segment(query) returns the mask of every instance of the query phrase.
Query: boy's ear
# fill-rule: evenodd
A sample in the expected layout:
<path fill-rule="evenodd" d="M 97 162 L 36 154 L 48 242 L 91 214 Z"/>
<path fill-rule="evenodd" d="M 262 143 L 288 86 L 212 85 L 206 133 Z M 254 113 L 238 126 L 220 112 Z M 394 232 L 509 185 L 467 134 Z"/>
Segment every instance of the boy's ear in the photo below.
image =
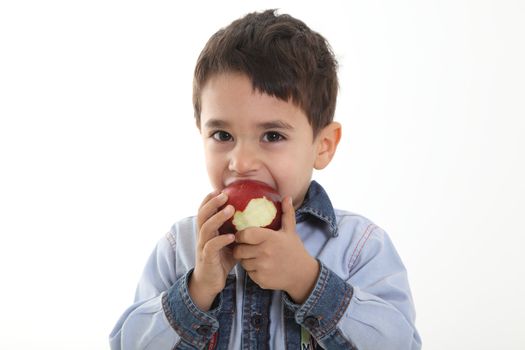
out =
<path fill-rule="evenodd" d="M 333 157 L 337 148 L 337 146 L 341 138 L 342 132 L 342 127 L 340 123 L 336 122 L 332 122 L 320 131 L 316 138 L 315 142 L 317 145 L 317 151 L 316 158 L 314 164 L 314 168 L 318 170 L 325 168 L 329 164 Z"/>

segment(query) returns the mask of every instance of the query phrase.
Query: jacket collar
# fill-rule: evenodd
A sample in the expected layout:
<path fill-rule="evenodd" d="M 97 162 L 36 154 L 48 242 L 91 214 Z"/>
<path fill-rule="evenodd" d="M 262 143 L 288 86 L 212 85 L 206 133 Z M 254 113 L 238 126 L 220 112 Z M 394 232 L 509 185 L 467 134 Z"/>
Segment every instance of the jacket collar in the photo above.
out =
<path fill-rule="evenodd" d="M 301 222 L 313 217 L 326 225 L 328 231 L 332 237 L 336 237 L 338 234 L 335 213 L 331 202 L 327 194 L 320 184 L 315 181 L 311 181 L 310 186 L 300 207 L 296 212 L 296 221 Z"/>

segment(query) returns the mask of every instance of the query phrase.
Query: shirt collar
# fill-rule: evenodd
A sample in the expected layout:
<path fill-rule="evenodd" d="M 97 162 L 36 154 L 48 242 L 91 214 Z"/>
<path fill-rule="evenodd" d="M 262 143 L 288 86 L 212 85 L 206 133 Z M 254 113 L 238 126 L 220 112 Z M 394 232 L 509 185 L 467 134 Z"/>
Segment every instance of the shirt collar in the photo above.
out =
<path fill-rule="evenodd" d="M 296 221 L 301 222 L 306 220 L 311 217 L 315 218 L 325 224 L 329 233 L 330 233 L 332 237 L 337 237 L 337 227 L 334 209 L 330 200 L 327 194 L 320 184 L 315 181 L 311 181 L 310 185 L 302 204 L 296 212 Z"/>

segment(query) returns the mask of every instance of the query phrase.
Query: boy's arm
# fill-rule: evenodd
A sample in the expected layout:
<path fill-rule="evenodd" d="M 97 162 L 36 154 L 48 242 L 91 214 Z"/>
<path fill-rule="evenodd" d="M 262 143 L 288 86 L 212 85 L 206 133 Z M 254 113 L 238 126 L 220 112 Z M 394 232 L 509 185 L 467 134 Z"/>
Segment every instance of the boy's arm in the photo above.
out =
<path fill-rule="evenodd" d="M 304 303 L 300 305 L 294 303 L 291 298 L 285 295 L 285 305 L 295 312 L 295 320 L 310 333 L 320 345 L 327 349 L 389 349 L 394 350 L 421 349 L 421 342 L 414 325 L 415 314 L 405 269 L 387 234 L 377 228 L 373 231 L 363 234 L 355 251 L 356 257 L 352 253 L 353 262 L 349 272 L 350 278 L 346 281 L 321 263 L 321 270 L 314 288 Z"/>
<path fill-rule="evenodd" d="M 195 306 L 189 297 L 188 282 L 192 269 L 177 279 L 175 269 L 176 258 L 174 248 L 174 233 L 169 233 L 160 241 L 148 260 L 136 291 L 135 303 L 126 310 L 117 323 L 110 335 L 110 349 L 172 349 L 178 342 L 184 342 L 192 347 L 199 348 L 209 342 L 213 334 L 218 328 L 218 321 L 216 317 L 218 310 L 202 311 Z"/>
<path fill-rule="evenodd" d="M 217 319 L 220 307 L 213 308 L 213 302 L 217 301 L 216 305 L 221 305 L 222 291 L 225 286 L 229 272 L 235 264 L 232 253 L 224 248 L 234 240 L 234 234 L 218 235 L 217 229 L 234 213 L 230 205 L 218 210 L 227 201 L 227 196 L 216 191 L 207 195 L 200 206 L 196 220 L 186 219 L 175 225 L 170 233 L 160 242 L 148 261 L 136 292 L 135 303 L 125 313 L 118 322 L 110 336 L 111 349 L 147 349 L 171 348 L 180 342 L 192 348 L 202 348 L 207 344 L 218 329 L 219 323 Z M 177 245 L 185 249 L 177 249 L 179 257 L 175 255 Z"/>

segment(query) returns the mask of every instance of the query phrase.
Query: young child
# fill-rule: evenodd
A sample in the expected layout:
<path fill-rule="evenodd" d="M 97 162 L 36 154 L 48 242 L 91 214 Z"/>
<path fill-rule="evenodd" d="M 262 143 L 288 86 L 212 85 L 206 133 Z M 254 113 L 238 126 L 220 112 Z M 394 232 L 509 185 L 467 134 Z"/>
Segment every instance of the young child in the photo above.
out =
<path fill-rule="evenodd" d="M 272 10 L 247 15 L 214 34 L 203 49 L 195 69 L 193 98 L 196 122 L 203 139 L 207 171 L 215 191 L 204 198 L 197 215 L 177 222 L 158 244 L 147 263 L 136 292 L 135 302 L 121 317 L 110 336 L 111 349 L 384 349 L 420 349 L 420 339 L 414 325 L 415 314 L 405 268 L 386 233 L 364 217 L 333 208 L 328 195 L 319 184 L 311 180 L 313 169 L 323 169 L 331 162 L 341 136 L 341 125 L 333 120 L 338 89 L 335 59 L 325 39 L 302 22 L 288 15 L 277 15 Z M 261 181 L 276 189 L 283 197 L 282 228 L 277 231 L 261 228 L 248 228 L 235 234 L 218 235 L 218 228 L 234 214 L 231 205 L 220 210 L 228 196 L 220 191 L 233 182 L 245 179 Z"/>

